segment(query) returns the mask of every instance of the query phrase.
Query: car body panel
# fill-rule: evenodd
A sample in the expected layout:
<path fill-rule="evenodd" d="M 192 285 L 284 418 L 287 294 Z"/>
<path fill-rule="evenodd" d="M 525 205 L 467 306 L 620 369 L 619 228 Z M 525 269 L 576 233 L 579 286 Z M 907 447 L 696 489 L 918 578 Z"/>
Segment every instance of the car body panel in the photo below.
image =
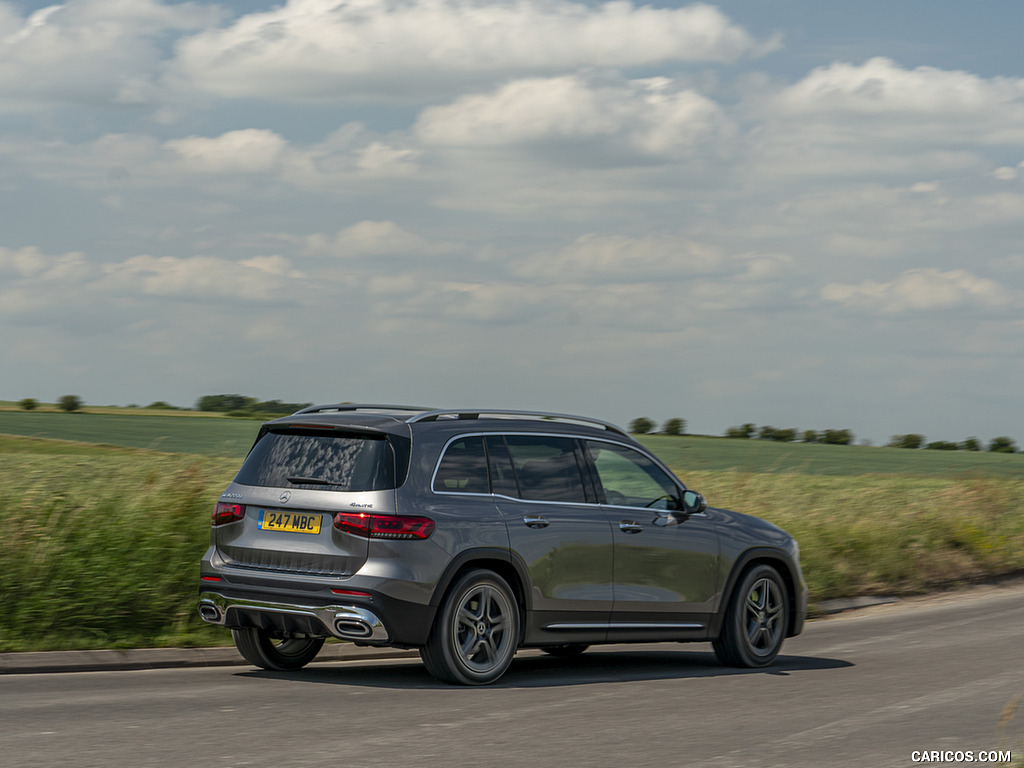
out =
<path fill-rule="evenodd" d="M 679 497 L 687 487 L 635 439 L 603 423 L 570 424 L 534 414 L 494 416 L 460 412 L 454 417 L 414 411 L 372 412 L 346 405 L 314 408 L 267 424 L 260 430 L 306 430 L 313 434 L 368 434 L 396 442 L 394 487 L 370 492 L 309 487 L 269 487 L 231 482 L 219 501 L 246 506 L 244 519 L 212 527 L 211 545 L 201 564 L 200 607 L 205 620 L 228 627 L 260 626 L 281 634 L 332 636 L 368 644 L 419 647 L 428 642 L 435 614 L 457 576 L 471 569 L 494 570 L 513 588 L 522 616 L 522 646 L 662 640 L 685 641 L 717 638 L 737 580 L 752 564 L 770 563 L 781 573 L 789 591 L 792 610 L 787 635 L 802 631 L 807 597 L 794 540 L 779 528 L 755 517 L 710 507 L 694 514 L 672 500 L 649 507 L 609 502 L 585 445 L 598 441 L 635 451 L 666 474 Z M 458 439 L 482 435 L 513 443 L 528 435 L 573 440 L 587 499 L 581 502 L 521 498 L 503 493 L 462 492 L 432 485 L 447 447 Z M 427 539 L 364 538 L 338 529 L 331 523 L 338 512 L 427 517 L 435 524 Z M 319 534 L 258 529 L 258 510 L 322 514 Z M 343 634 L 349 616 L 371 625 L 372 633 L 357 638 Z"/>

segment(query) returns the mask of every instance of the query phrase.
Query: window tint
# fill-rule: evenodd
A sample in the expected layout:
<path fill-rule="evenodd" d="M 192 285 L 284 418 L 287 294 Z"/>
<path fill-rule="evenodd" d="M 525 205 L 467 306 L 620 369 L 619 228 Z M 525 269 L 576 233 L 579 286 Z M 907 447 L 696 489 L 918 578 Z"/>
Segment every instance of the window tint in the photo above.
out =
<path fill-rule="evenodd" d="M 486 447 L 490 469 L 490 478 L 492 493 L 513 497 L 519 497 L 519 492 L 511 461 L 504 439 L 501 435 L 490 435 L 485 438 Z"/>
<path fill-rule="evenodd" d="M 434 479 L 433 490 L 438 492 L 489 493 L 487 469 L 482 438 L 478 436 L 459 439 L 451 443 L 445 451 Z"/>
<path fill-rule="evenodd" d="M 641 453 L 625 446 L 599 441 L 586 441 L 587 448 L 593 460 L 606 502 L 613 505 L 675 510 L 682 508 L 678 501 L 679 487 L 663 470 Z"/>
<path fill-rule="evenodd" d="M 396 488 L 395 454 L 389 441 L 383 437 L 318 430 L 267 431 L 257 441 L 235 478 L 236 482 L 248 485 L 342 491 L 365 491 Z"/>
<path fill-rule="evenodd" d="M 580 471 L 574 449 L 574 441 L 570 438 L 524 435 L 506 435 L 506 441 L 514 466 L 522 499 L 584 503 L 586 499 Z"/>

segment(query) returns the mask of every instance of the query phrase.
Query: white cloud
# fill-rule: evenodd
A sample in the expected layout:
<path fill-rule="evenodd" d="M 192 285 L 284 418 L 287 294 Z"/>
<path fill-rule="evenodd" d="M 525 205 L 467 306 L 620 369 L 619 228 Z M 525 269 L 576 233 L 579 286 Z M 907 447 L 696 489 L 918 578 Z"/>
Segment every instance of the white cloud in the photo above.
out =
<path fill-rule="evenodd" d="M 944 271 L 934 268 L 909 269 L 890 282 L 865 281 L 858 284 L 830 283 L 823 288 L 821 294 L 823 299 L 855 309 L 886 314 L 894 314 L 912 311 L 948 310 L 963 308 L 976 308 L 993 309 L 1003 307 L 1014 301 L 1012 294 L 992 280 L 978 277 L 963 269 Z"/>
<path fill-rule="evenodd" d="M 575 240 L 572 244 L 553 253 L 542 252 L 510 262 L 510 272 L 518 278 L 547 284 L 568 283 L 648 282 L 665 280 L 684 281 L 696 276 L 721 271 L 726 260 L 718 248 L 670 235 L 653 235 L 640 237 L 585 235 Z"/>
<path fill-rule="evenodd" d="M 355 124 L 328 135 L 324 140 L 305 145 L 294 143 L 275 131 L 252 128 L 229 131 L 215 136 L 194 135 L 162 140 L 143 133 L 110 133 L 79 143 L 41 137 L 18 136 L 0 137 L 0 171 L 15 169 L 27 177 L 43 178 L 93 189 L 181 186 L 192 190 L 196 176 L 221 177 L 230 182 L 234 177 L 265 173 L 288 184 L 322 194 L 353 188 L 370 180 L 394 180 L 414 177 L 419 170 L 420 149 L 399 139 L 390 140 Z M 188 194 L 200 195 L 220 188 L 208 185 Z M 238 193 L 241 188 L 235 184 L 231 193 Z"/>
<path fill-rule="evenodd" d="M 28 247 L 17 249 L 11 249 L 0 247 L 0 272 L 16 275 L 22 277 L 27 277 L 38 274 L 45 269 L 50 260 L 35 247 Z"/>
<path fill-rule="evenodd" d="M 860 65 L 840 62 L 817 68 L 789 87 L 760 89 L 744 105 L 745 117 L 757 127 L 748 135 L 752 171 L 771 179 L 811 176 L 837 180 L 841 177 L 878 178 L 904 176 L 906 183 L 935 184 L 937 179 L 988 175 L 992 166 L 985 154 L 999 148 L 1024 146 L 1024 78 L 986 78 L 965 72 L 931 67 L 903 68 L 887 58 L 872 58 Z"/>
<path fill-rule="evenodd" d="M 419 148 L 401 136 L 382 136 L 369 130 L 363 124 L 351 122 L 338 128 L 321 141 L 307 146 L 293 146 L 282 168 L 282 178 L 300 187 L 325 190 L 334 190 L 347 183 L 378 179 L 388 180 L 405 179 L 415 176 L 419 169 L 418 162 L 421 153 Z"/>
<path fill-rule="evenodd" d="M 189 3 L 168 5 L 158 0 L 69 0 L 63 4 L 44 8 L 22 18 L 6 3 L 0 4 L 0 105 L 13 110 L 27 110 L 75 104 L 133 104 L 153 100 L 158 89 L 157 80 L 162 55 L 157 39 L 165 33 L 199 29 L 216 21 L 220 13 L 216 7 Z"/>
<path fill-rule="evenodd" d="M 38 247 L 30 246 L 17 249 L 11 249 L 0 246 L 0 275 L 5 273 L 17 279 L 34 279 L 58 282 L 67 282 L 81 278 L 92 270 L 82 252 L 71 252 L 58 256 L 45 255 Z"/>
<path fill-rule="evenodd" d="M 447 91 L 452 81 L 474 81 L 517 73 L 562 71 L 588 67 L 633 67 L 669 61 L 733 61 L 775 48 L 777 42 L 759 43 L 710 4 L 674 9 L 635 6 L 624 0 L 592 6 L 566 0 L 521 0 L 512 4 L 468 0 L 290 0 L 281 7 L 245 15 L 226 28 L 206 30 L 178 43 L 175 75 L 191 88 L 224 97 L 292 100 L 366 97 L 373 99 Z"/>
<path fill-rule="evenodd" d="M 962 71 L 923 67 L 908 70 L 885 58 L 873 58 L 860 65 L 837 63 L 815 69 L 803 79 L 769 99 L 769 113 L 805 127 L 801 137 L 816 139 L 826 144 L 849 143 L 851 136 L 858 135 L 862 142 L 875 147 L 885 142 L 910 141 L 914 147 L 954 144 L 977 145 L 1024 145 L 1024 78 L 985 78 Z"/>
<path fill-rule="evenodd" d="M 275 168 L 287 146 L 286 140 L 274 132 L 260 129 L 242 129 L 228 132 L 214 138 L 194 136 L 165 142 L 164 147 L 179 158 L 184 168 L 191 172 L 218 174 L 267 172 Z"/>
<path fill-rule="evenodd" d="M 380 255 L 400 255 L 419 256 L 440 253 L 450 249 L 450 246 L 433 244 L 422 237 L 404 229 L 393 221 L 363 221 L 339 231 L 333 238 L 318 233 L 308 236 L 305 241 L 307 250 L 312 253 L 324 253 L 343 258 Z"/>
<path fill-rule="evenodd" d="M 1024 80 L 1016 78 L 1001 78 L 987 79 L 962 71 L 953 71 L 924 66 L 909 70 L 900 67 L 889 59 L 878 57 L 859 65 L 838 62 L 814 70 L 800 82 L 783 90 L 777 100 L 780 107 L 790 113 L 832 112 L 882 114 L 910 114 L 944 116 L 963 115 L 973 120 L 985 117 L 984 111 L 996 108 L 1019 116 L 1024 109 L 1020 101 L 1024 94 Z"/>
<path fill-rule="evenodd" d="M 424 144 L 451 147 L 493 147 L 550 143 L 572 144 L 581 141 L 598 141 L 604 144 L 616 144 L 623 150 L 649 156 L 674 155 L 689 151 L 700 142 L 731 133 L 731 127 L 718 105 L 694 91 L 676 89 L 669 78 L 638 80 L 614 86 L 591 85 L 579 76 L 521 80 L 506 84 L 492 93 L 465 96 L 446 106 L 430 107 L 423 111 L 416 124 L 416 134 Z"/>
<path fill-rule="evenodd" d="M 198 256 L 183 258 L 166 256 L 156 257 L 144 254 L 119 262 L 103 264 L 104 277 L 91 286 L 101 293 L 170 297 L 191 300 L 209 298 L 248 300 L 291 300 L 285 286 L 291 281 L 303 278 L 302 273 L 292 269 L 289 261 L 280 256 L 258 257 L 238 262 L 216 257 Z"/>

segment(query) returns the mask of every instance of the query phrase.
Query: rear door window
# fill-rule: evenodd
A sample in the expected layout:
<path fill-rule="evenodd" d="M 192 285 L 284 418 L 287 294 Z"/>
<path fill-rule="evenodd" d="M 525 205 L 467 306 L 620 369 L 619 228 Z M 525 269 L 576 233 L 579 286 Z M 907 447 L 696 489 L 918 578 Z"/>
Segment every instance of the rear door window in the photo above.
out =
<path fill-rule="evenodd" d="M 506 435 L 506 444 L 514 466 L 521 497 L 530 500 L 585 503 L 587 499 L 573 438 L 536 435 Z"/>
<path fill-rule="evenodd" d="M 491 488 L 493 493 L 508 496 L 515 498 L 520 496 L 519 490 L 508 451 L 503 435 L 489 435 L 485 437 L 485 442 L 489 465 Z"/>
<path fill-rule="evenodd" d="M 397 485 L 396 457 L 393 443 L 382 435 L 307 429 L 268 431 L 258 440 L 236 476 L 236 482 L 247 485 L 356 492 L 394 489 Z"/>

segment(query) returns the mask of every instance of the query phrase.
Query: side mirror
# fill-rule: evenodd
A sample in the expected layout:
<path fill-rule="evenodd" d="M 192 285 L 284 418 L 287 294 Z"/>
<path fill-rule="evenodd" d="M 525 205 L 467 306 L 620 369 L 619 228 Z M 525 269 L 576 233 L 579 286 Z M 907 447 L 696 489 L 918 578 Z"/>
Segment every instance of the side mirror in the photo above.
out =
<path fill-rule="evenodd" d="M 698 514 L 704 512 L 707 507 L 706 499 L 699 493 L 692 490 L 686 490 L 682 495 L 682 499 L 683 511 L 689 514 Z"/>

